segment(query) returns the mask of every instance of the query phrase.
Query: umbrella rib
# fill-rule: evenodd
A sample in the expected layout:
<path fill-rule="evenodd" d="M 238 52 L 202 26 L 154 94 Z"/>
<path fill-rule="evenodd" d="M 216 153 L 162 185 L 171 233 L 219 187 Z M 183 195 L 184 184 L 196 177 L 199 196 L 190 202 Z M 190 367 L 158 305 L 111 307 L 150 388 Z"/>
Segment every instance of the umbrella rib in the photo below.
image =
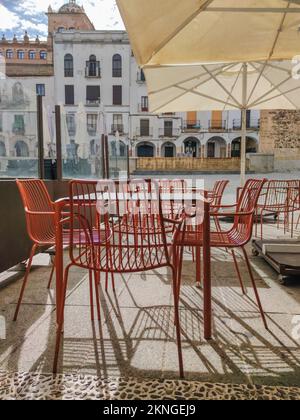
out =
<path fill-rule="evenodd" d="M 260 80 L 267 65 L 269 61 L 272 57 L 274 53 L 275 48 L 278 42 L 279 37 L 283 27 L 283 25 L 287 15 L 287 12 L 285 12 L 280 23 L 280 25 L 277 31 L 276 36 L 271 49 L 268 60 L 267 59 L 263 66 L 256 82 L 254 86 L 248 99 L 247 103 L 249 103 Z M 290 0 L 289 1 L 287 8 L 288 9 L 290 8 L 291 2 Z"/>
<path fill-rule="evenodd" d="M 197 91 L 195 91 L 195 88 L 191 89 L 186 89 L 180 86 L 176 85 L 174 85 L 178 88 L 185 91 L 187 93 L 193 93 L 205 98 L 213 100 L 226 105 L 229 105 L 235 108 L 240 109 L 240 106 L 235 105 L 229 102 L 227 102 L 225 101 L 212 96 L 204 94 Z"/>
<path fill-rule="evenodd" d="M 240 109 L 242 105 L 238 101 L 229 90 L 227 90 L 217 78 L 217 77 L 212 74 L 212 72 L 207 69 L 206 66 L 203 66 L 204 69 L 211 77 L 223 90 L 238 106 Z"/>
<path fill-rule="evenodd" d="M 268 102 L 279 97 L 284 96 L 286 100 L 292 104 L 294 108 L 298 108 L 290 99 L 285 96 L 285 94 L 286 95 L 300 89 L 300 86 L 294 88 L 287 90 L 289 91 L 281 92 L 281 93 L 274 96 L 270 98 L 265 101 L 266 100 L 263 100 L 259 102 L 255 102 L 249 105 L 249 108 L 259 105 L 263 103 Z"/>
<path fill-rule="evenodd" d="M 248 106 L 251 107 L 252 107 L 258 104 L 259 103 L 263 103 L 264 101 L 261 102 L 261 100 L 269 95 L 277 89 L 288 81 L 289 81 L 291 76 L 289 75 L 288 77 L 276 85 L 271 89 L 267 92 L 258 98 Z M 267 81 L 271 84 L 273 83 L 265 76 L 264 76 Z"/>
<path fill-rule="evenodd" d="M 173 32 L 164 40 L 161 43 L 151 55 L 148 59 L 147 62 L 149 63 L 152 58 L 159 53 L 162 49 L 190 23 L 203 11 L 215 0 L 206 0 L 197 10 L 184 21 L 181 25 L 176 28 L 174 32 Z"/>
<path fill-rule="evenodd" d="M 199 74 L 182 81 L 179 82 L 182 84 L 187 83 L 191 81 L 200 77 L 207 76 L 204 74 Z M 170 88 L 174 87 L 174 84 L 172 84 L 165 87 L 154 91 L 150 91 L 149 94 L 153 94 L 160 93 Z M 217 71 L 216 75 L 222 74 L 224 66 L 223 65 L 214 70 L 215 71 Z M 196 85 L 194 88 L 197 88 L 203 84 L 204 84 L 210 80 L 211 79 L 207 78 L 203 81 L 201 81 L 201 83 Z M 230 67 L 230 68 L 234 66 L 234 64 L 233 63 Z"/>
<path fill-rule="evenodd" d="M 280 34 L 281 34 L 284 22 L 287 16 L 288 10 L 290 9 L 291 1 L 292 0 L 289 0 L 287 7 L 287 11 L 283 14 L 282 19 L 279 26 L 272 48 L 270 52 L 269 57 L 267 61 L 271 59 L 274 53 L 274 51 L 278 42 Z M 300 13 L 300 10 L 299 11 Z"/>

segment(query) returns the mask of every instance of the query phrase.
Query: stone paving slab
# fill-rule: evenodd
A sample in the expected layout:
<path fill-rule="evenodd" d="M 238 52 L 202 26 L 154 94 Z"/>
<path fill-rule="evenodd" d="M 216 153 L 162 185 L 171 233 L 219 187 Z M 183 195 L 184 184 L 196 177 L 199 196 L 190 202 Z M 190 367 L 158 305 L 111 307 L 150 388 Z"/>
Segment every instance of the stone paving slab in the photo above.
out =
<path fill-rule="evenodd" d="M 300 400 L 300 388 L 273 387 L 217 383 L 213 384 L 196 381 L 162 380 L 139 380 L 131 378 L 102 378 L 94 376 L 74 375 L 50 375 L 31 373 L 16 373 L 8 374 L 0 371 L 0 400 L 108 400 L 224 400 Z"/>

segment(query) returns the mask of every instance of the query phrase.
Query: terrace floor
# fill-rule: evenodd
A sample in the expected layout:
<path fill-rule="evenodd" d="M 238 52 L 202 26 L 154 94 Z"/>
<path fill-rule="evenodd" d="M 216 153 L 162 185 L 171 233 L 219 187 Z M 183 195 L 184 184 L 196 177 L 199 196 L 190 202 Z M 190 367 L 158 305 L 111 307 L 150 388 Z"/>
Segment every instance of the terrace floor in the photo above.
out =
<path fill-rule="evenodd" d="M 17 322 L 12 321 L 23 273 L 14 273 L 14 281 L 0 291 L 0 398 L 58 398 L 156 399 L 205 398 L 211 399 L 252 398 L 300 399 L 300 356 L 300 279 L 291 280 L 288 287 L 279 284 L 276 273 L 259 257 L 250 257 L 263 305 L 267 313 L 270 332 L 265 330 L 253 298 L 253 294 L 245 265 L 240 256 L 241 271 L 248 289 L 248 297 L 242 296 L 231 257 L 225 251 L 213 250 L 213 289 L 214 335 L 210 343 L 203 340 L 202 290 L 195 287 L 195 267 L 190 253 L 186 252 L 183 272 L 180 308 L 183 334 L 183 352 L 185 371 L 185 381 L 178 381 L 178 367 L 172 304 L 171 278 L 167 268 L 153 272 L 116 277 L 116 293 L 110 286 L 107 294 L 101 285 L 102 320 L 93 324 L 90 319 L 88 280 L 86 271 L 78 269 L 71 270 L 65 314 L 65 331 L 59 366 L 60 376 L 51 376 L 55 339 L 55 323 L 54 290 L 47 291 L 46 287 L 50 270 L 48 255 L 37 256 Z M 265 227 L 267 235 L 282 236 L 273 224 Z"/>

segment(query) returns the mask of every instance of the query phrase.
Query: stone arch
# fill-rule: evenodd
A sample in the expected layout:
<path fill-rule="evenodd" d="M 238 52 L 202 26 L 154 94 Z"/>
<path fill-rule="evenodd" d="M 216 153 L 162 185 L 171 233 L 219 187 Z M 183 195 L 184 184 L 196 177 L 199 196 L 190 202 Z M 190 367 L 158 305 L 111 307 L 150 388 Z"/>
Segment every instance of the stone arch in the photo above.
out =
<path fill-rule="evenodd" d="M 0 141 L 0 157 L 5 157 L 6 155 L 6 147 L 4 142 L 2 141 Z"/>
<path fill-rule="evenodd" d="M 253 137 L 251 137 L 247 136 L 246 141 L 246 153 L 257 153 L 258 151 L 258 140 Z M 232 141 L 231 146 L 231 156 L 234 157 L 240 157 L 241 155 L 241 137 L 237 137 Z"/>
<path fill-rule="evenodd" d="M 20 140 L 16 142 L 15 147 L 16 157 L 29 157 L 29 148 L 27 144 L 22 140 Z"/>
<path fill-rule="evenodd" d="M 149 142 L 140 142 L 136 147 L 136 153 L 137 157 L 155 157 L 155 146 L 153 143 Z"/>
<path fill-rule="evenodd" d="M 176 157 L 176 147 L 174 143 L 170 142 L 167 142 L 163 144 L 161 150 L 161 155 L 162 157 L 171 158 Z"/>
<path fill-rule="evenodd" d="M 207 141 L 206 145 L 207 153 L 207 157 L 210 158 L 226 158 L 227 152 L 227 144 L 224 138 L 219 136 L 214 136 Z"/>
<path fill-rule="evenodd" d="M 197 158 L 200 156 L 200 148 L 201 144 L 200 140 L 196 137 L 189 137 L 185 139 L 183 143 L 184 145 L 184 152 L 186 156 Z"/>

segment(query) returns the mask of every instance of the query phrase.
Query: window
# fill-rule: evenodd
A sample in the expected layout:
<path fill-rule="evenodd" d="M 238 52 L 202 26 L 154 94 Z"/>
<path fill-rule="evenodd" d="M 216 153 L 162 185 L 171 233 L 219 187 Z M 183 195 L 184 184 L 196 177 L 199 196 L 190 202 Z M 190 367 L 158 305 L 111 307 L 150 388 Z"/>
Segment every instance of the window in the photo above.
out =
<path fill-rule="evenodd" d="M 164 136 L 167 137 L 172 137 L 173 135 L 173 121 L 164 121 Z"/>
<path fill-rule="evenodd" d="M 112 76 L 115 77 L 122 77 L 122 59 L 121 55 L 117 54 L 113 56 L 113 72 Z"/>
<path fill-rule="evenodd" d="M 113 122 L 112 133 L 114 133 L 118 131 L 121 134 L 123 134 L 124 130 L 123 123 L 123 115 L 121 114 L 114 114 L 113 117 Z"/>
<path fill-rule="evenodd" d="M 143 82 L 141 83 L 145 82 L 146 78 L 145 80 L 145 75 L 143 69 L 140 69 L 137 76 L 137 81 L 139 82 Z"/>
<path fill-rule="evenodd" d="M 25 129 L 24 116 L 22 115 L 16 115 L 14 116 L 13 133 L 17 134 L 21 134 L 21 135 L 25 134 Z"/>
<path fill-rule="evenodd" d="M 66 29 L 63 27 L 59 27 L 57 31 L 60 33 L 64 31 Z"/>
<path fill-rule="evenodd" d="M 6 58 L 8 59 L 12 59 L 13 57 L 13 50 L 7 50 L 6 53 Z"/>
<path fill-rule="evenodd" d="M 17 53 L 17 58 L 20 59 L 24 59 L 25 57 L 25 52 L 22 50 L 18 50 Z"/>
<path fill-rule="evenodd" d="M 74 105 L 75 102 L 74 87 L 73 85 L 66 85 L 65 88 L 65 104 L 68 105 Z"/>
<path fill-rule="evenodd" d="M 88 105 L 99 105 L 100 103 L 100 86 L 87 86 L 86 91 L 86 101 Z"/>
<path fill-rule="evenodd" d="M 142 96 L 141 101 L 141 111 L 144 112 L 148 112 L 149 107 L 148 102 L 148 96 Z"/>
<path fill-rule="evenodd" d="M 39 96 L 45 96 L 45 84 L 37 84 L 36 87 L 36 94 Z"/>
<path fill-rule="evenodd" d="M 122 105 L 122 86 L 115 86 L 117 85 L 113 86 L 113 105 Z"/>
<path fill-rule="evenodd" d="M 75 115 L 71 113 L 70 113 L 66 115 L 66 120 L 68 133 L 70 137 L 74 137 L 76 134 L 76 126 Z"/>
<path fill-rule="evenodd" d="M 150 120 L 148 119 L 143 119 L 141 120 L 140 121 L 140 135 L 148 137 L 150 134 Z"/>
<path fill-rule="evenodd" d="M 29 157 L 29 149 L 27 144 L 23 141 L 18 141 L 15 146 L 16 157 Z"/>
<path fill-rule="evenodd" d="M 45 51 L 40 51 L 40 59 L 45 60 L 47 59 L 47 52 Z"/>
<path fill-rule="evenodd" d="M 74 70 L 73 69 L 73 56 L 70 54 L 66 54 L 64 58 L 64 76 L 67 77 L 73 77 Z"/>
<path fill-rule="evenodd" d="M 98 115 L 96 114 L 87 114 L 87 130 L 90 135 L 94 135 L 97 133 L 97 129 Z"/>
<path fill-rule="evenodd" d="M 86 62 L 86 77 L 100 77 L 101 75 L 100 62 L 98 61 L 97 60 L 95 55 L 91 55 L 89 58 L 89 61 Z"/>
<path fill-rule="evenodd" d="M 29 51 L 29 59 L 31 60 L 35 60 L 36 58 L 36 52 L 34 51 Z"/>
<path fill-rule="evenodd" d="M 3 130 L 3 115 L 4 114 L 0 113 L 0 132 L 4 131 Z"/>

